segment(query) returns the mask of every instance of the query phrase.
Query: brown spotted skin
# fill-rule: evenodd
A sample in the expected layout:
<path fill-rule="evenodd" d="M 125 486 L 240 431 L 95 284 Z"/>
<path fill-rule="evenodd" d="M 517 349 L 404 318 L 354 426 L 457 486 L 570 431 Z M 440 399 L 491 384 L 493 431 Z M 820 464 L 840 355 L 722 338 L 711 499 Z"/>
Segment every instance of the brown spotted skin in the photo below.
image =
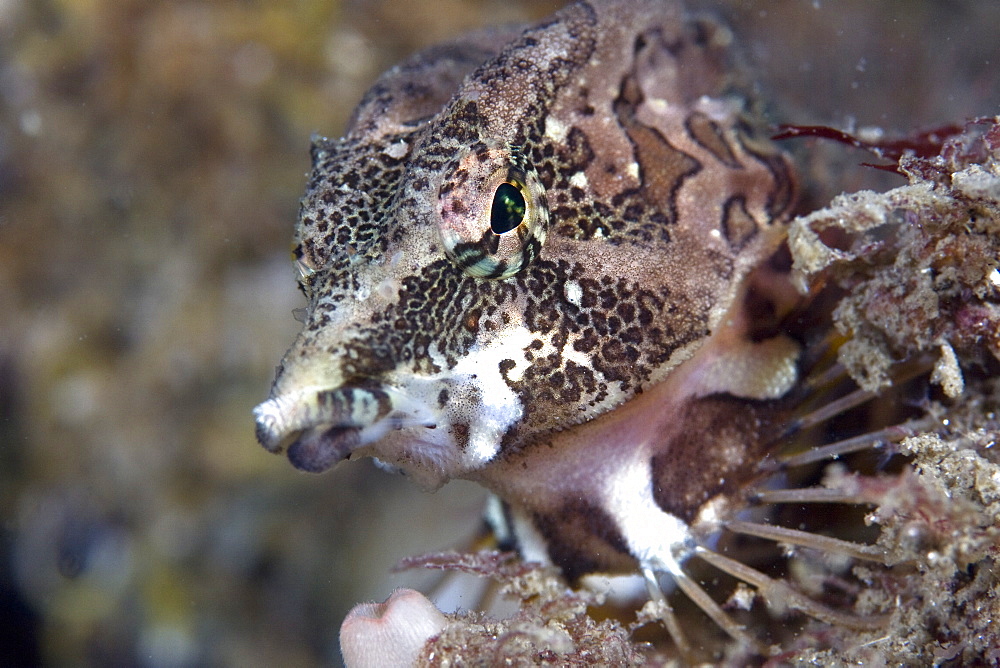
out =
<path fill-rule="evenodd" d="M 421 53 L 383 75 L 361 103 L 344 138 L 314 142 L 312 174 L 302 204 L 295 249 L 309 306 L 305 327 L 280 365 L 269 400 L 256 409 L 259 440 L 272 451 L 284 450 L 300 469 L 322 470 L 349 456 L 373 455 L 431 488 L 457 477 L 476 479 L 490 488 L 543 537 L 550 557 L 572 576 L 646 560 L 644 540 L 628 528 L 650 496 L 667 515 L 689 521 L 702 501 L 728 485 L 678 478 L 677 469 L 699 450 L 678 420 L 738 434 L 741 423 L 724 427 L 690 411 L 711 394 L 774 400 L 794 380 L 794 346 L 772 345 L 764 367 L 729 364 L 756 346 L 739 347 L 748 329 L 741 314 L 745 277 L 779 244 L 795 193 L 786 158 L 756 134 L 730 76 L 729 33 L 711 22 L 688 20 L 675 2 L 623 1 L 574 3 L 544 23 L 522 30 L 488 31 Z M 524 195 L 526 214 L 518 229 L 503 238 L 490 231 L 490 207 L 502 180 L 513 181 Z M 617 421 L 664 422 L 663 428 L 631 439 Z M 618 488 L 644 478 L 633 500 Z M 723 477 L 743 459 L 723 467 Z"/>

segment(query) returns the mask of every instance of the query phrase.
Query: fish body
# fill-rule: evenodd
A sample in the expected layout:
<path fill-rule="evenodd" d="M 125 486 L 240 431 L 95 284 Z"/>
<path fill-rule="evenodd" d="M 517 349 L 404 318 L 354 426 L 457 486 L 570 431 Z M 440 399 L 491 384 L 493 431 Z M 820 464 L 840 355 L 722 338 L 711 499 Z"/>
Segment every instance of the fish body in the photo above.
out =
<path fill-rule="evenodd" d="M 343 138 L 313 142 L 313 166 L 295 235 L 295 254 L 308 303 L 304 328 L 281 363 L 268 400 L 255 409 L 258 440 L 271 451 L 286 451 L 295 467 L 320 472 L 345 459 L 370 455 L 432 489 L 456 477 L 481 482 L 503 502 L 505 521 L 524 555 L 558 565 L 570 579 L 594 572 L 669 570 L 689 546 L 691 524 L 710 500 L 740 484 L 753 471 L 772 430 L 761 407 L 779 403 L 796 381 L 799 344 L 761 324 L 788 309 L 788 285 L 763 267 L 782 241 L 794 202 L 795 183 L 787 157 L 759 136 L 731 68 L 730 32 L 709 21 L 692 19 L 674 2 L 598 1 L 573 3 L 544 22 L 527 28 L 486 31 L 420 53 L 381 76 L 359 105 Z"/>

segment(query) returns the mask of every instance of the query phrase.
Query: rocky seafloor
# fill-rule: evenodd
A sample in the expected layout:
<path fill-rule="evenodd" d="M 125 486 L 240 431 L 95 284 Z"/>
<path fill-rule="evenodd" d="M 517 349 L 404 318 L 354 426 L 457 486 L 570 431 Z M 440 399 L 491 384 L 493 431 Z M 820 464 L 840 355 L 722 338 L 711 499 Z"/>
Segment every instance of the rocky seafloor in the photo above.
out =
<path fill-rule="evenodd" d="M 305 179 L 310 134 L 337 135 L 364 88 L 387 66 L 413 50 L 482 24 L 538 18 L 559 4 L 425 0 L 418 2 L 39 2 L 0 0 L 0 445 L 0 663 L 7 665 L 337 665 L 337 632 L 343 615 L 357 600 L 385 598 L 395 585 L 426 586 L 425 574 L 390 575 L 391 566 L 403 556 L 451 546 L 474 530 L 483 497 L 473 486 L 451 485 L 431 496 L 366 464 L 347 465 L 323 477 L 303 475 L 255 445 L 250 409 L 265 397 L 274 366 L 299 328 L 291 313 L 299 305 L 288 243 Z M 716 2 L 732 22 L 775 122 L 820 123 L 847 129 L 876 126 L 894 134 L 995 114 L 1000 106 L 999 6 L 992 2 Z M 838 656 L 802 648 L 796 661 L 988 664 L 996 617 L 997 462 L 989 378 L 976 377 L 954 405 L 955 430 L 907 442 L 915 462 L 912 485 L 928 491 L 943 536 L 927 566 L 899 576 L 899 605 L 894 634 L 844 639 Z M 841 191 L 906 187 L 906 179 L 859 167 L 870 155 L 815 140 L 794 140 L 808 207 L 821 209 Z M 898 328 L 859 294 L 843 317 L 883 323 L 882 333 L 865 329 L 871 360 L 899 352 L 898 344 L 883 335 Z M 959 369 L 992 350 L 941 329 L 927 330 L 926 350 L 951 350 Z M 886 500 L 886 526 L 913 510 L 902 493 Z M 847 282 L 858 267 L 840 256 L 822 269 Z M 963 185 L 990 189 L 986 172 Z M 939 374 L 954 381 L 955 366 L 942 363 Z M 873 286 L 892 276 L 864 274 Z"/>

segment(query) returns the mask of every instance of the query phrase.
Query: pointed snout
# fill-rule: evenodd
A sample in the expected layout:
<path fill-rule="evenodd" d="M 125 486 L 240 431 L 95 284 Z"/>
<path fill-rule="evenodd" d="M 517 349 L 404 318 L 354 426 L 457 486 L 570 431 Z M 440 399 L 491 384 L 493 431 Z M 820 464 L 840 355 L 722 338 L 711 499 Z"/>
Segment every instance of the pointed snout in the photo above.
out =
<path fill-rule="evenodd" d="M 345 387 L 335 389 L 311 388 L 274 396 L 256 407 L 253 411 L 256 423 L 256 437 L 264 448 L 275 453 L 287 450 L 289 459 L 296 468 L 310 472 L 322 472 L 344 459 L 361 443 L 360 432 L 384 419 L 392 410 L 392 402 L 386 391 L 370 388 Z"/>

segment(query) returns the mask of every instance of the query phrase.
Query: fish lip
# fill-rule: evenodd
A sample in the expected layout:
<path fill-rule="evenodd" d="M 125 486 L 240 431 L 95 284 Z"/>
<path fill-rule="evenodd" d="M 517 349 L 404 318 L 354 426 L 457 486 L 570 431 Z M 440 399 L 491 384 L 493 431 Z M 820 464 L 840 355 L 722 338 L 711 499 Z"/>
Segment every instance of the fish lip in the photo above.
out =
<path fill-rule="evenodd" d="M 355 427 L 334 427 L 319 427 L 299 433 L 295 439 L 287 448 L 287 458 L 296 469 L 311 473 L 322 473 L 348 457 L 353 449 L 361 444 L 360 429 Z"/>
<path fill-rule="evenodd" d="M 273 453 L 285 452 L 295 467 L 308 472 L 322 472 L 350 456 L 354 450 L 380 441 L 392 430 L 432 429 L 438 426 L 440 416 L 419 392 L 415 396 L 402 388 L 372 382 L 368 384 L 355 384 L 333 388 L 312 386 L 281 392 L 272 390 L 272 396 L 254 409 L 257 439 L 265 449 Z"/>
<path fill-rule="evenodd" d="M 335 388 L 315 387 L 274 395 L 253 409 L 256 425 L 255 434 L 259 443 L 270 452 L 279 453 L 301 442 L 316 444 L 323 434 L 329 433 L 334 436 L 333 430 L 358 431 L 385 418 L 393 410 L 393 402 L 388 392 L 378 387 L 345 386 Z M 339 431 L 336 440 L 344 440 Z"/>

